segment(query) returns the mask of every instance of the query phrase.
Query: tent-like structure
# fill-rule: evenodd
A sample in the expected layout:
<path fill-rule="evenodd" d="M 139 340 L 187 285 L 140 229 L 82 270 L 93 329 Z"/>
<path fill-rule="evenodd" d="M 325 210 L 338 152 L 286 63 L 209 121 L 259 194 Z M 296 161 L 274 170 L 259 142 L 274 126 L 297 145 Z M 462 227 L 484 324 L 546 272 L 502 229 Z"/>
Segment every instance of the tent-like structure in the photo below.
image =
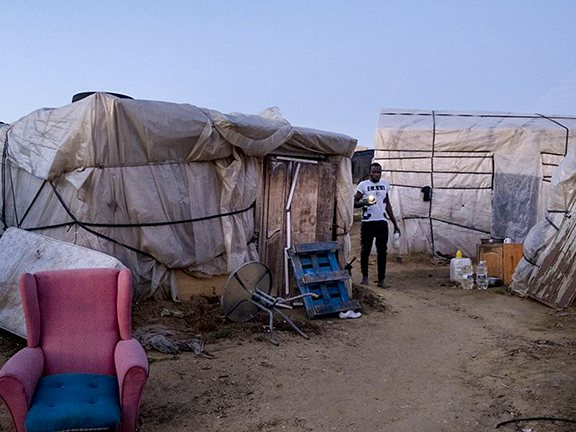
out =
<path fill-rule="evenodd" d="M 571 147 L 576 144 L 576 117 L 484 112 L 461 112 L 382 109 L 375 137 L 375 161 L 383 165 L 383 178 L 392 184 L 391 201 L 396 218 L 402 222 L 404 235 L 401 240 L 401 253 L 426 252 L 453 255 L 459 248 L 467 256 L 476 257 L 476 246 L 482 237 L 510 238 L 515 242 L 523 241 L 531 227 L 546 215 L 546 205 L 550 181 L 553 171 Z"/>
<path fill-rule="evenodd" d="M 551 179 L 550 188 L 547 205 L 547 215 L 532 228 L 525 239 L 523 247 L 523 257 L 517 265 L 513 278 L 512 291 L 523 296 L 529 296 L 541 301 L 544 296 L 533 283 L 536 277 L 540 271 L 547 271 L 543 263 L 550 253 L 559 243 L 573 250 L 576 249 L 576 244 L 565 244 L 568 240 L 564 238 L 557 238 L 561 233 L 564 224 L 568 222 L 576 211 L 576 147 L 573 147 L 555 170 Z M 556 282 L 545 288 L 557 291 L 559 285 L 566 281 L 571 285 L 571 296 L 576 291 L 573 280 L 569 280 L 568 275 L 558 270 Z M 569 305 L 563 297 L 566 292 L 560 292 L 556 295 L 545 299 L 545 303 L 555 306 L 564 302 L 563 307 Z"/>
<path fill-rule="evenodd" d="M 136 295 L 151 297 L 160 286 L 175 299 L 177 294 L 172 270 L 179 269 L 198 277 L 227 274 L 244 262 L 259 259 L 271 266 L 278 286 L 282 286 L 285 239 L 288 229 L 293 243 L 338 239 L 349 250 L 348 230 L 352 222 L 351 158 L 357 141 L 344 135 L 293 126 L 281 117 L 276 108 L 259 115 L 225 114 L 191 105 L 118 98 L 107 93 L 96 93 L 79 101 L 57 109 L 40 109 L 10 125 L 0 125 L 1 177 L 1 216 L 4 227 L 18 227 L 109 254 L 117 258 L 135 273 Z M 287 227 L 284 207 L 289 190 L 293 190 L 292 227 Z"/>

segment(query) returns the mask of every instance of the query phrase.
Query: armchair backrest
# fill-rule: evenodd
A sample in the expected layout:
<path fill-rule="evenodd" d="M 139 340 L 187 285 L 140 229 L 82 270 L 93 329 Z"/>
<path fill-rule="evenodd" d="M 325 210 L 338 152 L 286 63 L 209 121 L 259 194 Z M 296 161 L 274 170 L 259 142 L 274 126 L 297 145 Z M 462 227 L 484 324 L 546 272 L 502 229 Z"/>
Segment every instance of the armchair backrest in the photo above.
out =
<path fill-rule="evenodd" d="M 115 375 L 114 350 L 119 339 L 131 339 L 131 302 L 132 298 L 131 275 L 129 270 L 104 269 L 82 269 L 49 271 L 22 275 L 20 279 L 20 289 L 26 322 L 28 347 L 41 347 L 45 358 L 44 375 L 67 373 L 86 373 Z"/>

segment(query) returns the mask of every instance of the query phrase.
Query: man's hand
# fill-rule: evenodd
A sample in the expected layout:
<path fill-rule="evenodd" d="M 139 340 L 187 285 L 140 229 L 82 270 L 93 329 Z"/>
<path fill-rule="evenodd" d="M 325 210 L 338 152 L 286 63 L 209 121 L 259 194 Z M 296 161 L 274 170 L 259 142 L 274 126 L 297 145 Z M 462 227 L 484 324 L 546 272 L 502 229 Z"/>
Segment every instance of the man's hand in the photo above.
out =
<path fill-rule="evenodd" d="M 361 204 L 363 206 L 371 206 L 377 203 L 375 202 L 377 201 L 371 201 L 367 199 L 365 199 L 360 201 L 359 200 L 359 204 Z"/>

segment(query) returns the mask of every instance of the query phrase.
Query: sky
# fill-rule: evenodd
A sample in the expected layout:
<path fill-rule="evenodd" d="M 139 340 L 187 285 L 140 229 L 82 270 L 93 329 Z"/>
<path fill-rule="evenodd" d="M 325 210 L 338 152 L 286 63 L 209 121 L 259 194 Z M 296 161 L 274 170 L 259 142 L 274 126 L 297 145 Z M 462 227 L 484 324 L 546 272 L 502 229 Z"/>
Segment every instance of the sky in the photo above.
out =
<path fill-rule="evenodd" d="M 501 111 L 509 112 L 576 115 L 576 3 L 572 0 L 442 1 L 351 0 L 173 1 L 72 0 L 21 1 L 3 0 L 0 5 L 0 121 L 11 123 L 37 109 L 67 105 L 75 93 L 95 90 L 123 93 L 135 98 L 185 103 L 226 112 L 254 114 L 276 105 L 291 124 L 343 133 L 358 139 L 360 146 L 372 147 L 380 108 Z"/>

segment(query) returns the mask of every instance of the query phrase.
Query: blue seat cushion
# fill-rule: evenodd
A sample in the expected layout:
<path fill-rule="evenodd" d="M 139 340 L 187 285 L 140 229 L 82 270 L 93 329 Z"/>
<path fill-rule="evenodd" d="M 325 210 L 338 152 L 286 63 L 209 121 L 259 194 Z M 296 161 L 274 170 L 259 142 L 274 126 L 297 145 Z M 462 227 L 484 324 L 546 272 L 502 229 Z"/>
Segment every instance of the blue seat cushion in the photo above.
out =
<path fill-rule="evenodd" d="M 92 374 L 61 374 L 42 377 L 37 386 L 25 423 L 27 432 L 84 431 L 97 431 L 115 430 L 119 425 L 121 418 L 121 412 L 119 402 L 117 377 L 113 376 Z"/>

